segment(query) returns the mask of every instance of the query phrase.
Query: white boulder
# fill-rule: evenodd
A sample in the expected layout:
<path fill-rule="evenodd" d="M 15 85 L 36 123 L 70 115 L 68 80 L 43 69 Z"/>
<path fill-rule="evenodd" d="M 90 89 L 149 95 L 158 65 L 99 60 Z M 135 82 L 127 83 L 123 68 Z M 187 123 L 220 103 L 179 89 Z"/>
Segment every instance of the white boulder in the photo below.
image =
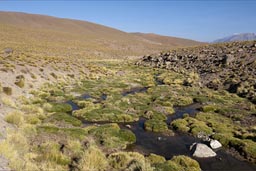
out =
<path fill-rule="evenodd" d="M 223 146 L 222 145 L 218 140 L 211 140 L 210 143 L 210 147 L 213 149 L 217 149 Z"/>
<path fill-rule="evenodd" d="M 196 157 L 202 158 L 215 157 L 217 155 L 211 148 L 204 144 L 200 143 L 195 143 L 190 146 L 190 150 L 193 151 L 193 156 Z"/>

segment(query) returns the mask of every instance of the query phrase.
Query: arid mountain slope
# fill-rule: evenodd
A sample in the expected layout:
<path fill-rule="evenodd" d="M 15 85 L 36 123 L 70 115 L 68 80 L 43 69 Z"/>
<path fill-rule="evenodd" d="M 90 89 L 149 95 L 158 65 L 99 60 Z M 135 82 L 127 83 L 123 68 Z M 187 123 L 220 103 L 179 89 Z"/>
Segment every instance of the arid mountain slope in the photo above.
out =
<path fill-rule="evenodd" d="M 7 12 L 0 12 L 0 47 L 3 48 L 10 47 L 22 50 L 22 51 L 26 50 L 44 54 L 47 50 L 47 55 L 56 56 L 70 56 L 75 55 L 75 57 L 113 57 L 136 56 L 169 49 L 179 46 L 188 46 L 201 44 L 200 42 L 192 41 L 184 39 L 163 37 L 154 34 L 153 41 L 149 41 L 143 37 L 100 25 L 84 21 L 59 18 L 47 16 L 21 13 Z"/>
<path fill-rule="evenodd" d="M 170 47 L 193 46 L 198 44 L 199 43 L 193 40 L 186 39 L 175 37 L 165 36 L 152 33 L 130 33 L 132 34 L 142 38 L 146 41 L 157 44 L 165 45 L 169 45 Z"/>
<path fill-rule="evenodd" d="M 241 96 L 247 98 L 256 104 L 256 41 L 251 41 L 247 42 L 238 42 L 218 44 L 188 48 L 183 48 L 156 55 L 144 56 L 142 60 L 136 64 L 143 65 L 164 68 L 184 73 L 187 72 L 194 72 L 198 73 L 201 79 L 202 86 L 203 84 L 210 88 L 216 89 L 224 89 L 230 91 L 228 92 L 236 93 Z M 191 80 L 183 84 L 189 84 L 193 81 Z"/>

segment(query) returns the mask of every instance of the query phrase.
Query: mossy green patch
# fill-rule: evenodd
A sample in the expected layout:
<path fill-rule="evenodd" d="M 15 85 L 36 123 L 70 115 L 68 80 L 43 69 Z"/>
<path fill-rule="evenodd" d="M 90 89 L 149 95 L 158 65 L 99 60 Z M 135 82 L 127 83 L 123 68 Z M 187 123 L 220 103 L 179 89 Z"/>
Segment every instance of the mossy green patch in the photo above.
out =
<path fill-rule="evenodd" d="M 147 160 L 150 160 L 148 161 L 152 164 L 151 165 L 159 163 L 163 163 L 167 160 L 162 156 L 151 153 L 150 154 L 147 158 Z"/>
<path fill-rule="evenodd" d="M 171 124 L 174 128 L 175 129 L 184 132 L 189 132 L 193 134 L 195 136 L 197 136 L 198 133 L 203 132 L 207 134 L 211 134 L 212 133 L 212 129 L 206 125 L 206 123 L 190 117 L 184 117 L 186 118 L 174 120 Z"/>
<path fill-rule="evenodd" d="M 152 119 L 145 121 L 144 126 L 145 130 L 155 132 L 164 132 L 168 131 L 168 127 L 166 123 L 167 122 L 165 122 L 161 120 Z"/>
<path fill-rule="evenodd" d="M 136 121 L 139 119 L 138 116 L 134 115 L 126 114 L 119 110 L 107 108 L 100 108 L 88 111 L 87 110 L 85 107 L 84 109 L 78 110 L 73 112 L 73 115 L 79 117 L 80 117 L 88 121 L 94 122 L 97 121 L 102 121 L 119 122 L 131 122 Z"/>
<path fill-rule="evenodd" d="M 59 136 L 63 136 L 75 138 L 80 139 L 84 139 L 86 137 L 86 133 L 87 133 L 84 129 L 80 128 L 61 128 L 54 126 L 49 126 L 45 125 L 47 126 L 38 126 L 37 129 L 38 133 L 42 133 L 55 134 Z"/>
<path fill-rule="evenodd" d="M 236 128 L 236 127 L 231 119 L 216 113 L 203 113 L 201 112 L 196 115 L 196 119 L 197 119 L 204 122 L 216 132 L 218 133 L 222 133 L 229 134 L 233 132 Z"/>
<path fill-rule="evenodd" d="M 202 107 L 202 111 L 205 112 L 214 112 L 218 110 L 216 109 L 218 109 L 216 105 L 206 105 Z"/>
<path fill-rule="evenodd" d="M 127 144 L 131 144 L 135 142 L 136 141 L 136 137 L 135 136 L 131 131 L 127 130 L 120 129 L 118 125 L 116 124 L 107 124 L 96 127 L 92 127 L 92 128 L 88 130 L 88 134 L 91 135 L 92 135 L 97 139 L 98 143 L 108 148 L 125 148 Z"/>
<path fill-rule="evenodd" d="M 175 130 L 177 130 L 183 132 L 188 132 L 190 129 L 188 125 L 188 122 L 184 119 L 177 119 L 173 121 L 172 120 L 171 124 Z"/>
<path fill-rule="evenodd" d="M 82 124 L 82 122 L 78 119 L 69 115 L 70 114 L 62 113 L 56 113 L 54 114 L 53 114 L 46 119 L 45 120 L 44 122 L 48 122 L 52 123 L 59 122 L 63 122 L 67 124 L 70 124 L 74 126 L 81 126 Z"/>
<path fill-rule="evenodd" d="M 142 116 L 148 119 L 152 119 L 165 121 L 167 118 L 167 116 L 165 114 L 153 111 L 146 111 Z"/>
<path fill-rule="evenodd" d="M 49 108 L 45 109 L 49 112 L 62 112 L 64 113 L 72 111 L 72 106 L 70 104 L 60 103 L 50 103 L 50 104 Z"/>
<path fill-rule="evenodd" d="M 182 171 L 200 171 L 201 169 L 199 163 L 193 159 L 192 159 L 187 156 L 182 155 L 178 156 L 174 156 L 171 160 L 169 160 L 163 163 L 158 163 L 154 164 L 155 170 L 158 171 Z"/>
<path fill-rule="evenodd" d="M 179 165 L 186 171 L 200 171 L 201 169 L 199 163 L 195 160 L 190 158 L 190 157 L 182 155 L 178 156 L 174 156 L 171 160 L 172 161 Z"/>

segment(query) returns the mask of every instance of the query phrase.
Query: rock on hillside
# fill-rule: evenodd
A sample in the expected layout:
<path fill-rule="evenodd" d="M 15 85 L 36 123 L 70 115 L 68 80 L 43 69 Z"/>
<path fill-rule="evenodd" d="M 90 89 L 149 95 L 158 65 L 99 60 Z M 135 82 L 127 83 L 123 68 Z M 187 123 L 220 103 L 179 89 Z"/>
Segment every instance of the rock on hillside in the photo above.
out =
<path fill-rule="evenodd" d="M 256 103 L 256 41 L 249 41 L 247 42 L 238 42 L 218 44 L 188 48 L 182 48 L 158 54 L 159 55 L 152 55 L 144 56 L 141 60 L 137 62 L 137 65 L 142 65 L 163 68 L 171 70 L 182 73 L 194 71 L 200 75 L 202 85 L 204 85 L 215 90 L 222 89 L 228 90 L 229 92 L 236 93 L 241 97 L 245 97 L 252 101 L 252 102 Z"/>

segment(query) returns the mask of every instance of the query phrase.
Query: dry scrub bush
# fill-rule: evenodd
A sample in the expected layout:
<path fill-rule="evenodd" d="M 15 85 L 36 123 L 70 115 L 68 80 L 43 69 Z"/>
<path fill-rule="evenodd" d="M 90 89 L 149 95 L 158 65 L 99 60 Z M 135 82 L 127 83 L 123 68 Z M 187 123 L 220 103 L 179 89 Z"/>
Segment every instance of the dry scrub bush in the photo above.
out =
<path fill-rule="evenodd" d="M 7 106 L 14 108 L 16 108 L 16 104 L 15 103 L 10 97 L 6 96 L 2 96 L 1 99 L 2 103 Z"/>
<path fill-rule="evenodd" d="M 104 153 L 98 148 L 94 146 L 90 146 L 84 153 L 82 156 L 81 160 L 79 164 L 79 168 L 84 171 L 102 171 L 107 169 L 108 165 L 107 159 Z"/>
<path fill-rule="evenodd" d="M 13 169 L 19 171 L 20 171 L 24 170 L 27 162 L 28 162 L 26 158 L 29 150 L 29 146 L 26 138 L 20 131 L 12 130 L 13 131 L 8 130 L 7 136 L 5 140 L 0 143 L 0 154 L 1 154 L 6 157 L 9 161 L 9 166 Z"/>
<path fill-rule="evenodd" d="M 14 111 L 10 113 L 8 113 L 5 117 L 5 121 L 9 123 L 13 124 L 19 127 L 20 126 L 24 123 L 24 120 L 23 113 L 19 111 Z"/>

